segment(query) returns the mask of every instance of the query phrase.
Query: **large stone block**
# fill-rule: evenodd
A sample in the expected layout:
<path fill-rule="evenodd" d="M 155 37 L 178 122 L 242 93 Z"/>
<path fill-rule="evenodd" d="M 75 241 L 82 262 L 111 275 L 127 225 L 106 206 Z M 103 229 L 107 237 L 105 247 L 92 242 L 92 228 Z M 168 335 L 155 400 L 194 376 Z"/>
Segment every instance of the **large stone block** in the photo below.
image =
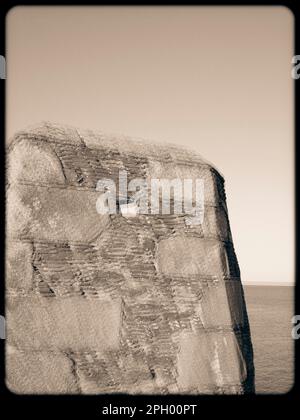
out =
<path fill-rule="evenodd" d="M 87 243 L 98 237 L 109 223 L 109 216 L 97 214 L 96 203 L 99 193 L 95 191 L 54 188 L 50 186 L 43 187 L 39 186 L 14 184 L 9 187 L 7 195 L 7 235 L 16 239 L 25 239 L 33 241 L 64 242 L 76 242 Z"/>
<path fill-rule="evenodd" d="M 33 248 L 32 243 L 28 242 L 12 241 L 12 240 L 7 242 L 6 253 L 6 287 L 7 291 L 13 290 L 20 293 L 23 292 L 27 292 L 33 289 L 33 267 L 31 263 L 32 262 Z"/>
<path fill-rule="evenodd" d="M 67 355 L 62 352 L 55 353 L 38 351 L 21 351 L 11 346 L 6 346 L 6 384 L 9 390 L 16 394 L 75 394 L 81 391 L 74 374 L 74 362 Z"/>
<path fill-rule="evenodd" d="M 91 300 L 78 297 L 60 299 L 53 297 L 46 298 L 35 296 L 11 296 L 6 298 L 7 342 L 20 349 L 30 351 L 30 349 L 46 351 L 67 351 L 71 349 L 75 351 L 91 349 L 105 349 L 118 348 L 119 342 L 121 307 L 120 301 L 102 300 L 95 299 Z"/>
<path fill-rule="evenodd" d="M 180 350 L 178 354 L 178 379 L 179 389 L 191 393 L 207 393 L 211 394 L 218 393 L 240 393 L 247 376 L 247 369 L 246 364 L 240 353 L 240 348 L 233 332 L 227 331 L 215 332 L 217 331 L 205 332 L 199 334 L 187 333 L 182 334 L 180 338 Z"/>
<path fill-rule="evenodd" d="M 223 246 L 219 241 L 194 237 L 180 236 L 182 235 L 160 240 L 157 247 L 157 254 L 158 266 L 161 273 L 168 275 L 180 275 L 184 277 L 198 274 L 204 276 L 224 276 L 229 275 L 228 271 L 228 267 L 225 250 Z"/>
<path fill-rule="evenodd" d="M 35 183 L 56 184 L 62 185 L 65 184 L 65 178 L 60 160 L 59 160 L 50 144 L 43 142 L 33 142 L 26 137 L 19 140 L 16 147 L 12 147 L 9 154 L 8 167 L 8 178 L 10 183 Z"/>

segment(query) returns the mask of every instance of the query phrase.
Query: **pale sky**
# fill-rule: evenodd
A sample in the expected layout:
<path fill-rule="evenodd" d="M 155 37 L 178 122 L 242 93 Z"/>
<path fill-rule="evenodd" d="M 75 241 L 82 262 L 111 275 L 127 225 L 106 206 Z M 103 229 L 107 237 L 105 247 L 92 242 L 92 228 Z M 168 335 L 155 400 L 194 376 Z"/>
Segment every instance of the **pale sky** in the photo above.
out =
<path fill-rule="evenodd" d="M 18 6 L 7 14 L 7 68 L 6 127 L 7 140 L 18 130 L 45 120 L 158 141 L 185 145 L 198 151 L 218 168 L 225 178 L 230 222 L 243 283 L 289 283 L 294 281 L 294 120 L 293 97 L 294 82 L 291 76 L 291 59 L 294 54 L 293 35 L 294 18 L 289 9 L 280 6 L 258 7 L 36 7 Z"/>

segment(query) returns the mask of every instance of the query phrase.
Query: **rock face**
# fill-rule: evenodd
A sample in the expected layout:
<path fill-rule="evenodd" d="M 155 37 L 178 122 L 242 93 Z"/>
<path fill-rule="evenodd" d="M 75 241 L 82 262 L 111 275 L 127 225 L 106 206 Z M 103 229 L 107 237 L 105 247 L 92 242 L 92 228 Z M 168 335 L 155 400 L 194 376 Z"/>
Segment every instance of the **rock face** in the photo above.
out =
<path fill-rule="evenodd" d="M 240 393 L 254 392 L 254 372 L 251 340 L 239 269 L 231 237 L 222 177 L 214 168 L 193 152 L 175 147 L 116 138 L 77 129 L 45 123 L 35 128 L 18 133 L 8 148 L 7 194 L 6 297 L 6 383 L 11 392 L 31 394 L 83 393 L 190 394 Z M 175 178 L 203 179 L 204 183 L 205 210 L 203 224 L 187 225 L 187 214 L 137 214 L 127 218 L 120 210 L 117 214 L 99 214 L 96 210 L 96 203 L 100 193 L 96 190 L 97 181 L 106 177 L 117 181 L 120 170 L 127 170 L 128 179 Z"/>

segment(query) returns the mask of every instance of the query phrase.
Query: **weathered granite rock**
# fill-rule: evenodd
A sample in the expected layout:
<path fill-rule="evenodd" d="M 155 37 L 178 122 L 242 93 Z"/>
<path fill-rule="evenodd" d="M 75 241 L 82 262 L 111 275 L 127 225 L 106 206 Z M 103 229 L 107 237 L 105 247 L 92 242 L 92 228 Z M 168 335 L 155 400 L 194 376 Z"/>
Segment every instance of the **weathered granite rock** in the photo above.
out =
<path fill-rule="evenodd" d="M 7 329 L 6 352 L 6 382 L 10 390 L 17 393 L 140 393 L 159 394 L 242 393 L 254 391 L 254 371 L 251 338 L 239 270 L 231 237 L 222 175 L 198 155 L 181 148 L 119 138 L 46 123 L 16 134 L 8 149 L 7 194 L 6 311 Z M 188 226 L 185 214 L 139 214 L 127 218 L 123 213 L 99 215 L 95 209 L 99 194 L 96 190 L 97 181 L 104 178 L 118 180 L 119 170 L 127 170 L 128 179 L 141 178 L 148 181 L 152 178 L 204 179 L 205 207 L 203 224 Z"/>

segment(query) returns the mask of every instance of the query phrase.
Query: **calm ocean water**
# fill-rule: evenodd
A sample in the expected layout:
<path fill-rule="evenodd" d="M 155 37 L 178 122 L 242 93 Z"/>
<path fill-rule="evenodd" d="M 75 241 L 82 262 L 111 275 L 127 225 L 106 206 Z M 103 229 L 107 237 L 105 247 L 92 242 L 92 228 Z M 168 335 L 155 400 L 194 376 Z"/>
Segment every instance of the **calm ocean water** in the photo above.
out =
<path fill-rule="evenodd" d="M 254 358 L 256 377 L 256 393 L 287 393 L 292 386 L 294 379 L 294 341 L 291 335 L 292 326 L 291 319 L 294 313 L 294 288 L 287 286 L 244 286 L 244 289 L 254 351 Z"/>

